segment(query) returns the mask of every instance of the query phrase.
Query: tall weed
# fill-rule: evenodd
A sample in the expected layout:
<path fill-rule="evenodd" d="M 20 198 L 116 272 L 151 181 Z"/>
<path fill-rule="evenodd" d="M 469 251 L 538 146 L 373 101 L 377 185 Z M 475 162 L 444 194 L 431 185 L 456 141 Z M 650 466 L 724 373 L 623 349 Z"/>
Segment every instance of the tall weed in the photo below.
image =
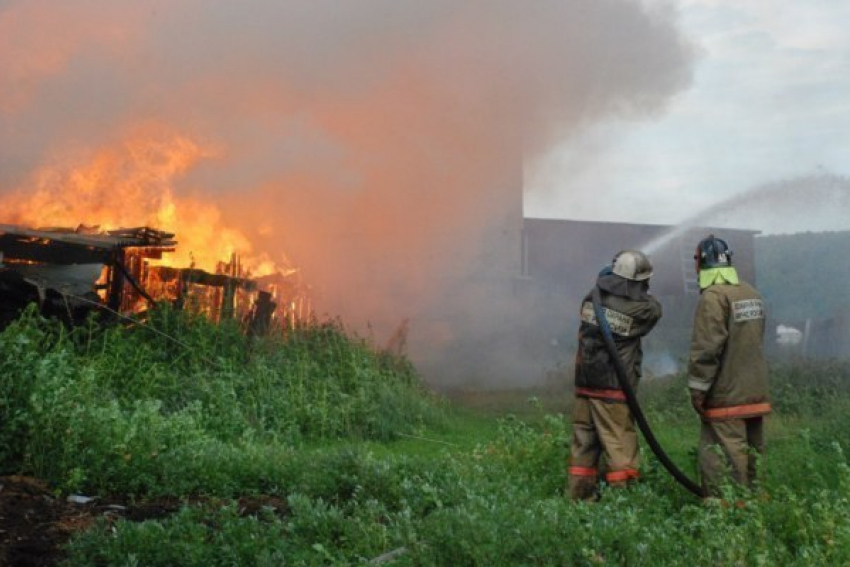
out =
<path fill-rule="evenodd" d="M 346 334 L 338 323 L 314 323 L 250 342 L 231 324 L 216 326 L 199 317 L 166 308 L 152 312 L 147 326 L 101 328 L 91 324 L 69 331 L 58 323 L 42 320 L 32 310 L 0 335 L 0 409 L 5 423 L 0 433 L 0 453 L 5 471 L 35 474 L 66 490 L 112 491 L 145 494 L 188 490 L 233 493 L 235 484 L 223 478 L 220 471 L 234 468 L 215 463 L 217 458 L 227 461 L 248 446 L 260 460 L 259 448 L 265 448 L 272 463 L 278 458 L 274 446 L 289 446 L 322 439 L 388 439 L 440 421 L 444 412 L 436 398 L 426 393 L 410 365 L 377 352 L 363 340 Z M 201 463 L 220 474 L 206 473 L 194 464 Z"/>
<path fill-rule="evenodd" d="M 365 341 L 348 335 L 338 323 L 313 324 L 250 343 L 233 328 L 218 328 L 171 310 L 150 319 L 162 329 L 85 327 L 69 332 L 30 313 L 0 335 L 0 410 L 5 421 L 0 440 L 6 470 L 35 473 L 65 491 L 121 492 L 138 496 L 207 496 L 170 518 L 140 522 L 106 522 L 72 539 L 67 565 L 117 564 L 138 565 L 344 565 L 364 563 L 390 552 L 398 565 L 801 565 L 850 565 L 850 468 L 846 416 L 850 407 L 850 367 L 841 361 L 775 366 L 771 374 L 774 414 L 768 421 L 768 452 L 762 464 L 764 479 L 756 492 L 728 485 L 721 500 L 702 502 L 677 486 L 645 451 L 642 480 L 631 491 L 603 488 L 599 503 L 572 503 L 563 495 L 570 418 L 536 411 L 522 419 L 509 415 L 492 421 L 492 435 L 473 450 L 447 449 L 414 457 L 387 452 L 381 459 L 365 448 L 365 442 L 390 441 L 398 434 L 425 433 L 441 427 L 445 408 L 425 391 L 407 362 L 377 353 Z M 688 405 L 685 376 L 643 383 L 640 394 L 657 434 L 679 462 L 690 464 L 698 423 Z M 265 495 L 285 504 L 249 513 L 237 504 L 244 495 Z"/>

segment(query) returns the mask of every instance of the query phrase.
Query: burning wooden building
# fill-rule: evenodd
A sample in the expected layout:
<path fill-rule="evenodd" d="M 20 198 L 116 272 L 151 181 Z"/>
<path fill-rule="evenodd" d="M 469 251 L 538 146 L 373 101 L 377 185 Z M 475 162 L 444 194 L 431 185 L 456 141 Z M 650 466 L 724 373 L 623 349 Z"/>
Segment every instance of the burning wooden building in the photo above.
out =
<path fill-rule="evenodd" d="M 0 225 L 0 328 L 4 327 L 29 304 L 35 303 L 42 314 L 59 318 L 69 323 L 80 323 L 94 310 L 104 310 L 113 314 L 140 315 L 156 303 L 167 302 L 178 308 L 201 313 L 216 322 L 226 319 L 238 319 L 244 323 L 248 332 L 263 333 L 275 318 L 288 325 L 309 315 L 309 301 L 304 288 L 294 277 L 298 273 L 278 274 L 264 277 L 261 285 L 241 264 L 237 255 L 232 255 L 228 262 L 219 262 L 214 273 L 191 266 L 174 268 L 162 260 L 178 246 L 174 234 L 146 227 L 101 230 L 97 227 L 57 228 L 31 228 L 15 225 Z"/>

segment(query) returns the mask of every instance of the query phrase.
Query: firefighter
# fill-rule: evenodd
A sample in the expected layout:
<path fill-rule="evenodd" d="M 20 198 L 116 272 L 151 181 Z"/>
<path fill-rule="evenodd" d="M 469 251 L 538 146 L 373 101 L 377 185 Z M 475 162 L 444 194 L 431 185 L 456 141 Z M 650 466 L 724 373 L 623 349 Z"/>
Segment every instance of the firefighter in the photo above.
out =
<path fill-rule="evenodd" d="M 575 395 L 569 475 L 569 493 L 573 500 L 596 499 L 601 455 L 605 456 L 606 471 L 605 478 L 610 486 L 621 487 L 638 478 L 639 451 L 635 424 L 617 377 L 614 364 L 605 345 L 601 329 L 595 316 L 591 298 L 589 293 L 581 305 L 578 345 L 575 361 Z M 649 258 L 640 251 L 626 250 L 616 254 L 612 264 L 601 271 L 596 281 L 605 315 L 613 335 L 619 356 L 627 372 L 631 385 L 635 389 L 641 376 L 642 353 L 641 338 L 650 332 L 662 315 L 662 305 L 648 292 L 652 268 Z"/>
<path fill-rule="evenodd" d="M 691 404 L 702 420 L 698 454 L 702 483 L 707 495 L 716 496 L 724 479 L 729 478 L 742 485 L 751 486 L 756 478 L 757 461 L 764 452 L 763 419 L 771 410 L 768 398 L 768 371 L 763 349 L 765 315 L 762 297 L 754 287 L 741 280 L 732 264 L 732 253 L 724 240 L 711 235 L 698 243 L 695 256 L 700 292 L 693 328 L 688 367 Z"/>

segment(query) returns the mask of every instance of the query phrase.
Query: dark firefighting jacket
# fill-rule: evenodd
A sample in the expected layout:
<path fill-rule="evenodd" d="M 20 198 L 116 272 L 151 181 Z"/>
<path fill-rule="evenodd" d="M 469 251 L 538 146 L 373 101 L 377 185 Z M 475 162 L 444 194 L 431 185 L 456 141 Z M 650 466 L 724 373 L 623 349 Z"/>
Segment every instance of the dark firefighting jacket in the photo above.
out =
<path fill-rule="evenodd" d="M 771 408 L 768 399 L 768 369 L 763 350 L 763 340 L 765 329 L 765 316 L 763 300 L 758 292 L 749 284 L 742 282 L 736 285 L 726 284 L 711 285 L 702 291 L 695 316 L 688 367 L 690 389 L 706 392 L 704 419 L 713 420 L 753 417 L 769 413 Z"/>
<path fill-rule="evenodd" d="M 596 286 L 600 288 L 601 302 L 619 355 L 632 387 L 636 388 L 641 375 L 642 357 L 641 338 L 650 332 L 662 315 L 662 306 L 649 292 L 646 283 L 627 280 L 614 274 L 599 275 Z M 577 396 L 606 399 L 612 401 L 625 402 L 625 394 L 619 384 L 614 364 L 607 349 L 593 309 L 590 293 L 584 299 L 581 307 L 578 346 L 575 361 L 575 392 Z"/>

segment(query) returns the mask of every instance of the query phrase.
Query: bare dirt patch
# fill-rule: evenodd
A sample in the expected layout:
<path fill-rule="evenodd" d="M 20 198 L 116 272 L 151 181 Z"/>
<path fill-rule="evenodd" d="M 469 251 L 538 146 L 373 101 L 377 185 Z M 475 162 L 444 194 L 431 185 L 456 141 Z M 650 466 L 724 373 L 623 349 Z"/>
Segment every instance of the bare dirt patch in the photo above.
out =
<path fill-rule="evenodd" d="M 83 504 L 71 502 L 65 497 L 58 496 L 44 483 L 35 478 L 20 476 L 2 476 L 0 480 L 0 565 L 16 567 L 56 566 L 65 556 L 61 548 L 74 533 L 91 527 L 98 517 L 125 518 L 134 521 L 165 517 L 177 511 L 181 505 L 178 500 L 153 502 L 129 506 L 121 501 L 109 502 L 95 499 Z"/>
<path fill-rule="evenodd" d="M 177 512 L 185 505 L 220 505 L 225 502 L 217 499 L 198 498 L 184 501 L 177 498 L 165 498 L 131 502 L 120 496 L 110 498 L 80 499 L 74 501 L 65 496 L 59 496 L 45 483 L 35 478 L 15 475 L 11 476 L 0 476 L 0 566 L 19 567 L 44 567 L 58 565 L 65 557 L 63 547 L 74 533 L 91 528 L 99 517 L 113 522 L 122 519 L 135 522 L 163 519 Z M 260 495 L 238 499 L 239 513 L 243 516 L 255 515 L 263 508 L 272 508 L 280 515 L 285 515 L 286 503 L 280 497 Z"/>

